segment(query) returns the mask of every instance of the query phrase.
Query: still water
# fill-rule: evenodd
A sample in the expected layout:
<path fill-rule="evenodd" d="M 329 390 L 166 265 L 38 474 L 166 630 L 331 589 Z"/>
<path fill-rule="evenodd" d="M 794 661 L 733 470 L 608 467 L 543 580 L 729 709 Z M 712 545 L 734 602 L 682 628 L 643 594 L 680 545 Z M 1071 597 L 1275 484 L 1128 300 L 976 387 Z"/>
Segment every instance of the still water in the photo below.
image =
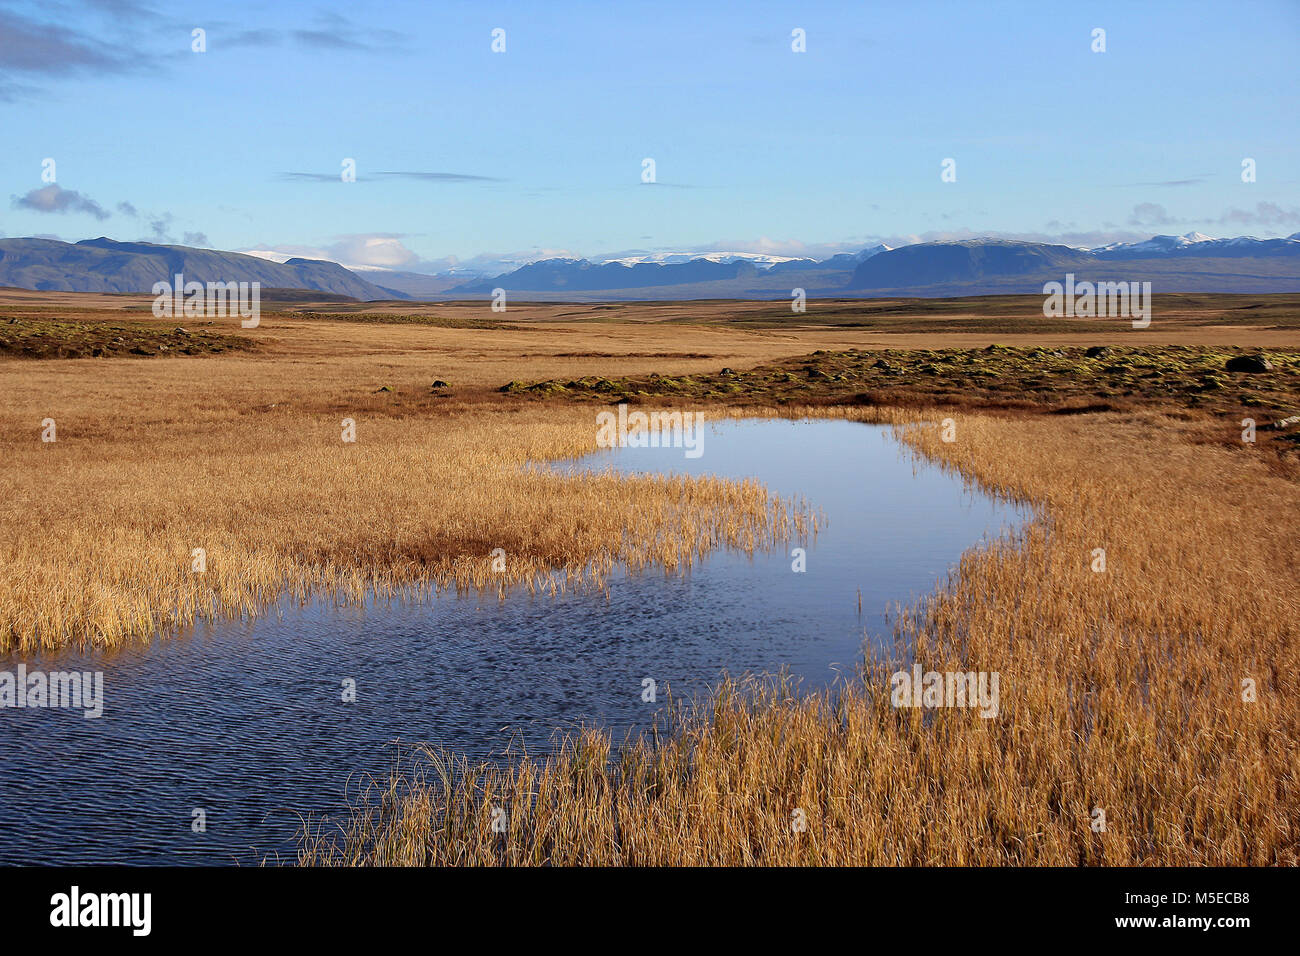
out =
<path fill-rule="evenodd" d="M 499 599 L 446 595 L 422 602 L 375 602 L 360 608 L 286 602 L 253 621 L 201 625 L 144 645 L 118 651 L 0 658 L 0 669 L 103 671 L 104 716 L 87 721 L 78 710 L 0 710 L 0 863 L 245 863 L 293 859 L 299 815 L 337 815 L 369 775 L 382 775 L 409 744 L 429 741 L 476 758 L 497 755 L 513 740 L 534 752 L 545 750 L 556 729 L 596 723 L 622 734 L 650 723 L 668 683 L 678 698 L 706 690 L 723 675 L 789 670 L 809 687 L 827 684 L 891 640 L 885 609 L 929 593 L 969 547 L 1022 526 L 1029 513 L 971 488 L 957 476 L 916 459 L 882 428 L 847 421 L 731 421 L 705 426 L 702 457 L 686 458 L 682 449 L 616 449 L 556 467 L 757 477 L 776 495 L 801 498 L 823 514 L 823 527 L 814 539 L 789 543 L 807 548 L 806 572 L 794 574 L 788 547 L 752 555 L 718 551 L 679 576 L 657 570 L 612 576 L 608 592 Z M 657 706 L 641 702 L 645 676 L 660 686 Z M 357 702 L 342 703 L 342 682 L 355 680 Z M 191 830 L 196 808 L 205 811 L 206 833 Z"/>

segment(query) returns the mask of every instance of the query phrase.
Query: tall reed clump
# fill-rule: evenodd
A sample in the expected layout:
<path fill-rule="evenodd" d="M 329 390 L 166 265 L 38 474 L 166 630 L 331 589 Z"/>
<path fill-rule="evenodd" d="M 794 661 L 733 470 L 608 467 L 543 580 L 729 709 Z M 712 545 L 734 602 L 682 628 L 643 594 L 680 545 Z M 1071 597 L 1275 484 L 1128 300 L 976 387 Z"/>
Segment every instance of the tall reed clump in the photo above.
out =
<path fill-rule="evenodd" d="M 438 752 L 381 784 L 340 829 L 304 831 L 299 860 L 304 864 L 801 865 L 1257 865 L 1300 864 L 1300 603 L 1293 585 L 1300 567 L 1293 531 L 1300 523 L 1300 495 L 1250 452 L 1189 443 L 1183 422 L 1151 415 L 1084 418 L 958 417 L 952 443 L 931 423 L 899 424 L 903 442 L 994 490 L 1036 503 L 1041 517 L 1018 538 L 969 552 L 937 592 L 899 617 L 894 660 L 867 662 L 860 676 L 829 691 L 805 694 L 780 679 L 725 682 L 711 698 L 671 715 L 669 727 L 617 747 L 598 730 L 569 735 L 547 756 L 473 766 Z M 998 672 L 1001 706 L 993 719 L 962 708 L 895 708 L 890 674 L 915 662 L 925 670 Z"/>
<path fill-rule="evenodd" d="M 55 442 L 12 442 L 0 486 L 6 505 L 0 526 L 0 651 L 87 645 L 109 646 L 205 618 L 252 615 L 283 594 L 328 593 L 343 601 L 407 590 L 527 588 L 538 592 L 601 585 L 614 565 L 677 571 L 718 546 L 753 549 L 810 529 L 815 518 L 799 503 L 773 500 L 757 482 L 668 476 L 571 475 L 536 464 L 593 452 L 597 427 L 588 409 L 536 408 L 512 412 L 485 410 L 439 419 L 372 416 L 358 422 L 355 443 L 344 442 L 337 417 L 263 414 L 168 428 L 66 421 Z"/>

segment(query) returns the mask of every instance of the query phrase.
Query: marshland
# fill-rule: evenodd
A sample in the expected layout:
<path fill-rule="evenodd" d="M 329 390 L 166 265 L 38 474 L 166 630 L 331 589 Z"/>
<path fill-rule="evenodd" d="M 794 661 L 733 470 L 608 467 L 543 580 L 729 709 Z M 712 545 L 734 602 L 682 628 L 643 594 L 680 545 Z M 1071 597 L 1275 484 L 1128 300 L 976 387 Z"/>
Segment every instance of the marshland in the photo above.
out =
<path fill-rule="evenodd" d="M 370 653 L 425 711 L 439 709 L 383 633 L 387 601 L 413 646 L 429 633 L 438 602 L 459 601 L 471 644 L 477 615 L 534 603 L 559 622 L 571 598 L 641 611 L 663 662 L 680 636 L 653 630 L 660 582 L 705 582 L 718 566 L 753 588 L 766 566 L 786 588 L 817 588 L 819 539 L 832 548 L 838 514 L 798 479 L 781 489 L 712 461 L 709 435 L 697 469 L 678 452 L 654 472 L 556 467 L 596 452 L 596 412 L 619 403 L 705 413 L 725 431 L 753 420 L 887 427 L 896 466 L 948 482 L 873 568 L 903 593 L 869 589 L 861 623 L 848 577 L 819 602 L 849 619 L 825 648 L 815 620 L 764 631 L 732 615 L 690 623 L 739 654 L 700 653 L 650 722 L 550 703 L 530 713 L 526 748 L 487 735 L 462 750 L 409 732 L 433 726 L 416 716 L 382 726 L 405 743 L 357 766 L 316 768 L 322 807 L 346 794 L 351 812 L 303 816 L 292 857 L 305 864 L 1295 864 L 1300 853 L 1297 547 L 1297 429 L 1300 338 L 1288 296 L 1156 297 L 1150 330 L 1080 320 L 1043 325 L 1039 298 L 827 304 L 827 321 L 775 322 L 782 303 L 666 303 L 618 306 L 521 305 L 495 321 L 482 303 L 351 310 L 330 302 L 270 303 L 257 330 L 227 319 L 183 329 L 147 314 L 148 297 L 3 294 L 4 380 L 0 640 L 11 661 L 56 661 L 87 654 L 105 668 L 105 713 L 113 713 L 115 683 L 168 659 L 187 691 L 202 695 L 206 680 L 249 693 L 293 673 L 245 666 L 270 650 L 306 668 L 315 653 L 332 666 L 296 675 L 325 689 L 303 711 L 336 705 L 345 652 L 362 671 Z M 891 706 L 890 674 L 917 664 L 934 671 L 998 673 L 1001 698 L 996 720 L 961 709 L 913 710 Z M 963 500 L 986 518 L 949 536 L 919 578 L 892 580 L 885 570 L 966 512 L 938 513 Z M 537 610 L 534 633 L 483 627 L 481 658 L 557 626 Z M 69 757 L 98 747 L 129 767 L 131 751 L 62 728 Z M 642 673 L 631 663 L 607 676 L 640 715 Z M 154 827 L 174 809 L 180 831 L 212 789 L 141 823 Z M 198 759 L 221 751 L 221 726 L 193 731 Z M 1266 372 L 1228 371 L 1231 357 L 1265 356 Z M 557 667 L 566 650 L 551 644 L 531 675 Z M 807 546 L 809 571 L 792 572 L 790 549 Z M 490 682 L 491 668 L 464 669 L 461 681 Z M 174 347 L 187 334 L 204 338 L 186 353 Z M 42 441 L 44 420 L 56 422 L 57 441 Z M 329 625 L 310 631 L 303 608 Z"/>

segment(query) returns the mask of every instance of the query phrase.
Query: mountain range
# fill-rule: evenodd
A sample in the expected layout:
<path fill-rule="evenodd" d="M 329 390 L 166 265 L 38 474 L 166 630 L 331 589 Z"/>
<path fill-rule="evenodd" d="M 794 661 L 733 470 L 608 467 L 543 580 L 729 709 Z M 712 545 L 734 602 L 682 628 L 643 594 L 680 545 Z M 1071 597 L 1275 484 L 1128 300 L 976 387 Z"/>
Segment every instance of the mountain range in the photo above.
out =
<path fill-rule="evenodd" d="M 258 281 L 267 289 L 306 289 L 365 301 L 415 298 L 433 300 L 489 298 L 499 288 L 515 299 L 589 301 L 710 298 L 783 299 L 800 287 L 811 297 L 948 296 L 1042 292 L 1043 284 L 1073 272 L 1077 281 L 1151 281 L 1155 292 L 1300 292 L 1300 232 L 1286 238 L 1214 238 L 1191 233 L 1088 248 L 998 238 L 919 243 L 896 248 L 880 245 L 822 260 L 743 253 L 655 253 L 603 261 L 569 258 L 540 259 L 494 277 L 447 276 L 369 268 L 353 270 L 327 260 L 289 258 L 282 262 L 240 253 L 101 238 L 69 243 L 47 239 L 0 239 L 0 285 L 39 290 L 141 293 L 179 273 L 188 281 Z"/>
<path fill-rule="evenodd" d="M 37 238 L 0 239 L 0 285 L 35 290 L 116 293 L 150 293 L 155 282 L 172 282 L 175 275 L 182 274 L 187 282 L 257 281 L 266 289 L 308 289 L 365 300 L 406 298 L 405 294 L 373 284 L 335 262 L 296 258 L 280 263 L 238 253 L 142 242 L 120 242 L 101 237 L 73 243 Z"/>
<path fill-rule="evenodd" d="M 945 296 L 1011 293 L 1041 293 L 1043 284 L 1073 272 L 1077 281 L 1150 281 L 1154 292 L 1300 292 L 1300 234 L 1278 239 L 1233 238 L 1216 240 L 1194 233 L 1184 236 L 1157 236 L 1145 241 L 1085 249 L 1053 244 L 983 239 L 911 245 L 865 261 L 855 268 L 845 287 L 850 294 Z"/>

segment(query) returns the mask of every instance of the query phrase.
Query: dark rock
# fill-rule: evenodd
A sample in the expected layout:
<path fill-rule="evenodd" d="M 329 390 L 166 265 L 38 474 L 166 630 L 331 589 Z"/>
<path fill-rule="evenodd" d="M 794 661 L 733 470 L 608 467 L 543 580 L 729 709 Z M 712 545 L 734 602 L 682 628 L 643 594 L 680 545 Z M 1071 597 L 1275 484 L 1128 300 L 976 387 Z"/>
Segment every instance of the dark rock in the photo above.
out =
<path fill-rule="evenodd" d="M 1234 356 L 1225 363 L 1225 370 L 1232 372 L 1259 373 L 1273 370 L 1273 366 L 1264 356 Z"/>
<path fill-rule="evenodd" d="M 1088 358 L 1095 358 L 1107 355 L 1109 351 L 1107 347 L 1101 346 L 1094 346 L 1087 349 L 1084 354 Z"/>

